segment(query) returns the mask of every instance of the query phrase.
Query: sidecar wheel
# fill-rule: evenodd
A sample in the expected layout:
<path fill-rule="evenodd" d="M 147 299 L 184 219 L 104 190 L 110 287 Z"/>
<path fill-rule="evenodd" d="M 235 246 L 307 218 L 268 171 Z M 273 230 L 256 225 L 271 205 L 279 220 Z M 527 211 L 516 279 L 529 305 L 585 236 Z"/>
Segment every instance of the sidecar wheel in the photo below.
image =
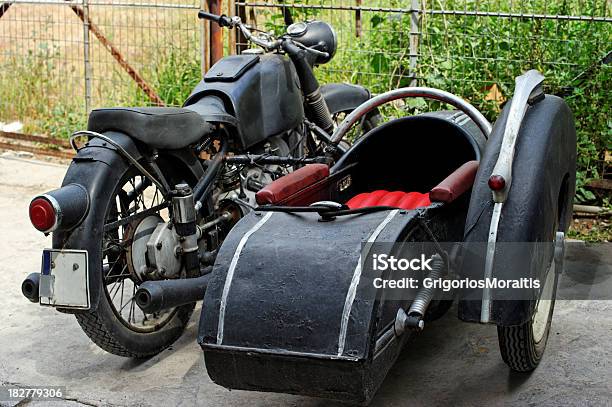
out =
<path fill-rule="evenodd" d="M 498 337 L 500 352 L 505 363 L 513 370 L 520 372 L 529 372 L 535 370 L 543 356 L 549 335 L 554 308 L 558 278 L 558 274 L 555 268 L 554 259 L 549 269 L 542 293 L 533 316 L 530 321 L 518 326 L 498 326 Z"/>

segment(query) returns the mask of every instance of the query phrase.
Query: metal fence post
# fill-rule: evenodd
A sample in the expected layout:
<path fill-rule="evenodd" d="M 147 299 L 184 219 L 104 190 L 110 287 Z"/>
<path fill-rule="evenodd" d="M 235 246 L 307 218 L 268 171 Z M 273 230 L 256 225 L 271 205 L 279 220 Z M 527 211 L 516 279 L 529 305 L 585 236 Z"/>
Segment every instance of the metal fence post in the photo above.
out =
<path fill-rule="evenodd" d="M 91 107 L 91 76 L 90 53 L 90 42 L 89 11 L 89 7 L 88 0 L 82 0 L 83 12 L 84 17 L 83 20 L 83 35 L 84 47 L 83 45 L 84 52 L 83 56 L 84 60 L 84 64 L 85 106 L 85 110 L 88 115 Z"/>
<path fill-rule="evenodd" d="M 419 0 L 411 0 L 410 23 L 410 66 L 409 74 L 411 78 L 410 86 L 417 86 L 417 72 L 419 51 L 420 35 L 420 26 L 419 22 L 420 18 L 420 5 Z"/>

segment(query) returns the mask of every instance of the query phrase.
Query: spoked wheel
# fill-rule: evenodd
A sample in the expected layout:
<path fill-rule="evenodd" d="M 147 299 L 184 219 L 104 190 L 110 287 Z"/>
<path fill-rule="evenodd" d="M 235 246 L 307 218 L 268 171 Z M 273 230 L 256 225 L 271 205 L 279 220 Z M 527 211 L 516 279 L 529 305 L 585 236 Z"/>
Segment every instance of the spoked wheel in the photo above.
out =
<path fill-rule="evenodd" d="M 107 198 L 107 214 L 105 218 L 103 240 L 100 246 L 102 262 L 99 277 L 102 281 L 103 288 L 97 310 L 76 315 L 77 320 L 87 335 L 101 348 L 113 354 L 129 357 L 147 357 L 158 353 L 172 344 L 182 333 L 189 319 L 195 304 L 191 304 L 152 314 L 144 313 L 137 305 L 135 295 L 140 284 L 148 279 L 157 279 L 161 277 L 148 275 L 145 260 L 146 244 L 158 223 L 168 221 L 168 209 L 160 190 L 147 179 L 133 170 L 129 170 L 119 182 L 112 195 Z M 176 267 L 180 268 L 180 261 Z"/>
<path fill-rule="evenodd" d="M 519 372 L 528 372 L 534 370 L 538 365 L 544 353 L 549 335 L 553 315 L 559 272 L 563 264 L 558 264 L 554 255 L 551 264 L 548 269 L 540 297 L 531 320 L 521 325 L 508 327 L 498 326 L 498 336 L 500 351 L 504 362 L 512 369 Z"/>

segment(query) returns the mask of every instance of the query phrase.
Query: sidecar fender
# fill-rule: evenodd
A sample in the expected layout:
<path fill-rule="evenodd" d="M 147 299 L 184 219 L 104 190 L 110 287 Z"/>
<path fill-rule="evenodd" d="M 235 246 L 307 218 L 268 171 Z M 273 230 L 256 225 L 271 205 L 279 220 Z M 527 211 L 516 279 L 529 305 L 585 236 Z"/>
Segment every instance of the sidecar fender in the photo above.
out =
<path fill-rule="evenodd" d="M 500 279 L 518 279 L 523 278 L 542 279 L 552 259 L 555 231 L 566 231 L 571 221 L 573 196 L 575 192 L 576 162 L 576 136 L 573 116 L 568 106 L 561 98 L 547 94 L 544 99 L 527 109 L 517 140 L 513 168 L 513 180 L 507 200 L 503 205 L 498 230 L 492 277 Z M 494 204 L 488 182 L 498 157 L 510 106 L 508 102 L 494 127 L 484 152 L 473 188 L 465 229 L 464 241 L 467 247 L 486 247 Z M 540 292 L 535 288 L 526 298 L 498 301 L 492 298 L 490 317 L 488 322 L 504 326 L 518 325 L 530 320 Z M 466 250 L 461 271 L 463 278 L 482 279 L 484 275 L 484 256 L 481 249 Z M 459 306 L 459 317 L 464 321 L 481 322 L 481 302 L 464 290 Z M 504 249 L 507 242 L 520 243 L 522 255 L 516 257 L 516 252 Z M 550 243 L 550 250 L 540 250 L 546 242 Z M 509 298 L 508 293 L 499 293 L 498 298 Z"/>

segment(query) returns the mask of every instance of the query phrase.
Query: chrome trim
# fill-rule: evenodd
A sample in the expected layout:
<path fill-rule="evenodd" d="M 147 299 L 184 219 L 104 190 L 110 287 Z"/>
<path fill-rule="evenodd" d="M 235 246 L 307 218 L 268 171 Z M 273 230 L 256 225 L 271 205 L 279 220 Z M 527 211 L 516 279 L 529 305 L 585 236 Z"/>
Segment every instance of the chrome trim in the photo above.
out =
<path fill-rule="evenodd" d="M 359 106 L 349 114 L 331 136 L 331 141 L 335 144 L 339 143 L 354 124 L 358 122 L 363 116 L 378 107 L 391 101 L 411 97 L 421 97 L 436 100 L 450 104 L 459 109 L 472 119 L 482 132 L 487 140 L 492 129 L 491 125 L 485 117 L 473 106 L 463 99 L 457 96 L 445 91 L 433 88 L 423 87 L 405 87 L 386 92 L 370 99 Z"/>
<path fill-rule="evenodd" d="M 230 290 L 236 266 L 242 251 L 249 238 L 267 222 L 274 212 L 267 212 L 241 239 L 235 251 L 229 266 L 225 281 L 220 304 L 217 337 L 217 345 L 221 345 L 223 340 L 224 330 L 224 323 L 225 313 L 229 291 Z"/>
<path fill-rule="evenodd" d="M 494 260 L 498 228 L 503 203 L 495 203 L 494 206 L 489 232 L 487 245 L 487 249 L 485 261 L 484 279 L 491 278 L 493 273 Z M 490 323 L 491 301 L 491 289 L 485 284 L 483 290 L 483 294 L 481 306 L 481 323 Z"/>
<path fill-rule="evenodd" d="M 391 220 L 399 213 L 398 209 L 391 211 L 384 220 L 383 220 L 369 237 L 365 246 L 361 251 L 346 297 L 341 319 L 341 326 L 338 341 L 338 351 L 337 356 L 341 356 L 344 351 L 348 326 L 348 323 L 357 288 L 360 280 L 362 269 L 362 253 L 368 253 L 378 236 Z"/>
<path fill-rule="evenodd" d="M 554 260 L 557 266 L 556 269 L 558 274 L 561 274 L 563 271 L 564 260 L 565 254 L 565 233 L 561 231 L 557 231 L 556 234 L 555 239 L 554 256 Z"/>
<path fill-rule="evenodd" d="M 497 161 L 493 169 L 491 176 L 499 175 L 505 180 L 505 187 L 499 191 L 492 191 L 494 202 L 505 202 L 512 182 L 512 168 L 515 151 L 516 140 L 526 112 L 529 105 L 543 96 L 542 85 L 544 80 L 544 76 L 536 70 L 530 70 L 515 78 L 515 89 L 507 119 L 505 126 L 502 143 Z"/>
<path fill-rule="evenodd" d="M 496 164 L 493 169 L 491 176 L 497 175 L 503 177 L 506 186 L 500 191 L 492 191 L 493 200 L 495 204 L 490 225 L 485 262 L 484 278 L 491 278 L 493 274 L 494 259 L 496 242 L 500 218 L 503 205 L 507 198 L 512 179 L 512 168 L 515 151 L 516 142 L 528 105 L 535 103 L 540 100 L 544 95 L 542 87 L 544 76 L 536 70 L 530 70 L 515 78 L 515 89 L 504 130 L 502 143 Z M 481 324 L 490 322 L 491 302 L 491 290 L 485 286 L 481 304 Z"/>

